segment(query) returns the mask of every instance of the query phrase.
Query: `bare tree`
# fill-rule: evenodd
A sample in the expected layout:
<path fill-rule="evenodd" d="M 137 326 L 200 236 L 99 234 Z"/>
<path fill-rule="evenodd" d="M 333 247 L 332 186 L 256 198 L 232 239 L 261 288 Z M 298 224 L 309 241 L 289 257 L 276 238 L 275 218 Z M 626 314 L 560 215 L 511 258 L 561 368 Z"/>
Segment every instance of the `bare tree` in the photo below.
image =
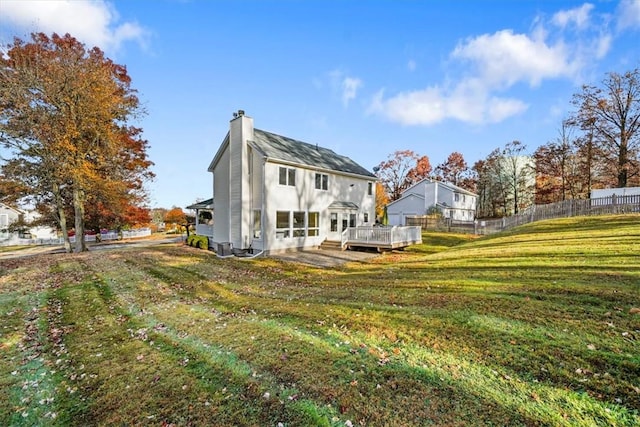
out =
<path fill-rule="evenodd" d="M 640 68 L 621 74 L 613 72 L 607 74 L 600 87 L 584 85 L 581 93 L 575 94 L 572 102 L 577 109 L 570 121 L 589 133 L 589 144 L 595 143 L 602 152 L 606 165 L 618 187 L 626 187 L 631 179 L 637 176 L 639 172 L 640 130 Z"/>

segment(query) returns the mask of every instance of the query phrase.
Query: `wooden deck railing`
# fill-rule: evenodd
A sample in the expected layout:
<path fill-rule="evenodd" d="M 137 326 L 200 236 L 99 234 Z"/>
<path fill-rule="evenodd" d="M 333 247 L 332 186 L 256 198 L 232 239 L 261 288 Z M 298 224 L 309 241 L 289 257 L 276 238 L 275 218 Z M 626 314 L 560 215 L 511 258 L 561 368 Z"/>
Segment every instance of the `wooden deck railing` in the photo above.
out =
<path fill-rule="evenodd" d="M 374 227 L 368 226 L 366 227 L 360 227 L 348 228 L 342 233 L 341 242 L 341 246 L 343 249 L 349 246 L 366 246 L 390 249 L 408 246 L 412 244 L 417 244 L 422 243 L 421 227 L 417 226 Z"/>

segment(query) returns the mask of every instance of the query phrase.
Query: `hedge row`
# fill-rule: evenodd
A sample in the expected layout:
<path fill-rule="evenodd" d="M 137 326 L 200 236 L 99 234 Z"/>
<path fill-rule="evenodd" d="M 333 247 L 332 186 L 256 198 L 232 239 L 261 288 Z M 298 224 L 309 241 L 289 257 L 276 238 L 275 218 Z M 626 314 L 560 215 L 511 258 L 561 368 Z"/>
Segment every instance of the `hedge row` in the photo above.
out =
<path fill-rule="evenodd" d="M 207 236 L 195 235 L 190 235 L 187 239 L 187 244 L 190 246 L 202 249 L 208 249 L 208 238 Z"/>

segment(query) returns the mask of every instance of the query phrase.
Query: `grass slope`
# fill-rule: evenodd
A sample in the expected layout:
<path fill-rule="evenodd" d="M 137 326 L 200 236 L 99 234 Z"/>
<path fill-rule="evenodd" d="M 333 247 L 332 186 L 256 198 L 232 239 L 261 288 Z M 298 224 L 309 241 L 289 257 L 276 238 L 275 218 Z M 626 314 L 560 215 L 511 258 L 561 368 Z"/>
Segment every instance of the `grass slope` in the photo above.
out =
<path fill-rule="evenodd" d="M 483 238 L 442 234 L 425 234 L 424 244 L 403 252 L 384 255 L 368 263 L 354 263 L 329 271 L 275 260 L 219 260 L 209 252 L 173 245 L 69 255 L 52 255 L 0 261 L 0 394 L 0 425 L 9 425 L 325 425 L 637 425 L 640 421 L 640 315 L 634 313 L 640 304 L 640 215 L 564 219 L 532 224 L 507 233 Z"/>

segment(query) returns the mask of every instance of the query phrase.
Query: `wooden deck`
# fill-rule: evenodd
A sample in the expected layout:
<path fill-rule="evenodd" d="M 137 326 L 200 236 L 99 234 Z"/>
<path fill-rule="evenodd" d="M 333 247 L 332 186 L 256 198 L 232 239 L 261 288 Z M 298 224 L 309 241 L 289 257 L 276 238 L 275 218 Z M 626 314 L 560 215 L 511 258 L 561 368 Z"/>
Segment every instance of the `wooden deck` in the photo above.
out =
<path fill-rule="evenodd" d="M 421 227 L 417 226 L 405 226 L 407 227 L 397 226 L 390 227 L 382 226 L 376 226 L 374 227 L 362 227 L 348 228 L 342 233 L 341 248 L 344 250 L 350 247 L 373 247 L 378 249 L 378 251 L 390 250 L 407 247 L 414 244 L 418 244 L 422 243 L 422 236 Z"/>

